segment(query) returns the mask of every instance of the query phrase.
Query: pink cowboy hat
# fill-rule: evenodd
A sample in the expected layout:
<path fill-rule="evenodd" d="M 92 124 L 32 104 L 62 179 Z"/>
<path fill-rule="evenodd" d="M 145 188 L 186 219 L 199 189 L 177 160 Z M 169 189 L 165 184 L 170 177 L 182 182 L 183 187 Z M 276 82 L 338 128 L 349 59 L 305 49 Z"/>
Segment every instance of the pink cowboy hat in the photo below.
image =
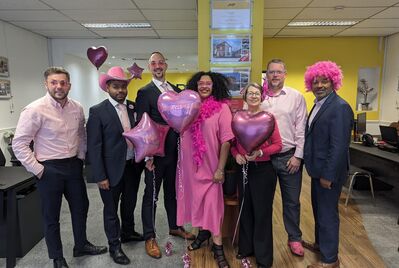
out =
<path fill-rule="evenodd" d="M 107 82 L 110 80 L 125 81 L 128 83 L 129 83 L 132 78 L 133 77 L 127 78 L 126 79 L 126 75 L 122 67 L 118 66 L 113 66 L 115 67 L 111 67 L 106 74 L 101 74 L 99 78 L 99 85 L 102 90 L 106 91 Z"/>

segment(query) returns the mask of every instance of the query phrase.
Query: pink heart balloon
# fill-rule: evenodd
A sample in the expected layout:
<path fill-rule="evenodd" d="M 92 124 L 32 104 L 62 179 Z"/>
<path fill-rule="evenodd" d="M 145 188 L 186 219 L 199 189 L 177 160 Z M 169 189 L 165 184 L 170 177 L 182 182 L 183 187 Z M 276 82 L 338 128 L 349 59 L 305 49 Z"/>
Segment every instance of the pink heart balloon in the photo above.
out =
<path fill-rule="evenodd" d="M 177 93 L 173 91 L 168 91 L 161 94 L 158 99 L 158 109 L 161 115 L 166 122 L 171 127 L 176 131 L 180 133 L 184 132 L 198 116 L 200 111 L 201 101 L 198 93 L 192 90 L 184 90 L 183 92 Z"/>
<path fill-rule="evenodd" d="M 143 113 L 143 115 L 140 121 L 137 126 L 130 130 L 121 134 L 125 137 L 134 145 L 135 160 L 137 164 L 145 158 L 145 157 L 157 155 L 160 156 L 164 156 L 164 146 L 167 133 L 169 129 L 169 126 L 161 125 L 157 124 L 151 119 L 147 113 Z"/>
<path fill-rule="evenodd" d="M 274 129 L 275 121 L 274 117 L 272 114 L 263 111 L 256 114 L 250 114 L 247 110 L 242 110 L 235 113 L 232 122 L 232 129 L 235 135 L 239 142 L 248 153 L 252 152 L 266 141 L 271 135 Z"/>
<path fill-rule="evenodd" d="M 108 53 L 106 47 L 102 46 L 98 47 L 91 47 L 87 49 L 87 56 L 90 61 L 97 69 L 98 70 L 100 66 L 104 63 L 108 56 Z"/>

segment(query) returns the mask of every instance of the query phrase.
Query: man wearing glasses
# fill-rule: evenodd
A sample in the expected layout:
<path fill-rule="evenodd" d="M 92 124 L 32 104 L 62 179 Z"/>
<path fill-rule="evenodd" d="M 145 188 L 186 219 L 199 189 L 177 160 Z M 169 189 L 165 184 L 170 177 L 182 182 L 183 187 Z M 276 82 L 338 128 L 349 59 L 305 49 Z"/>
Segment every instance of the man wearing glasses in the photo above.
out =
<path fill-rule="evenodd" d="M 77 102 L 67 97 L 71 87 L 69 74 L 65 69 L 58 67 L 50 67 L 44 72 L 45 84 L 48 94 L 26 106 L 21 113 L 12 145 L 16 156 L 28 171 L 34 173 L 38 179 L 37 185 L 41 198 L 45 237 L 47 245 L 49 257 L 54 263 L 54 267 L 68 267 L 63 254 L 59 219 L 63 194 L 68 202 L 71 214 L 74 239 L 75 245 L 73 251 L 73 257 L 102 254 L 108 251 L 106 247 L 95 246 L 87 241 L 86 230 L 86 222 L 89 204 L 86 188 L 82 173 L 83 163 L 86 151 L 86 136 L 84 126 L 85 120 L 82 106 Z M 34 141 L 34 154 L 29 147 L 32 140 Z"/>
<path fill-rule="evenodd" d="M 287 72 L 284 61 L 277 59 L 272 59 L 267 66 L 265 86 L 267 86 L 266 97 L 261 106 L 262 110 L 270 112 L 274 115 L 278 123 L 283 146 L 281 152 L 272 156 L 272 162 L 278 177 L 281 191 L 283 210 L 283 219 L 286 231 L 288 235 L 288 245 L 293 255 L 304 256 L 304 250 L 302 244 L 302 233 L 300 229 L 300 196 L 302 181 L 302 164 L 304 144 L 304 137 L 307 114 L 305 99 L 301 93 L 294 89 L 284 85 Z"/>
<path fill-rule="evenodd" d="M 176 198 L 175 183 L 177 160 L 177 144 L 178 134 L 170 128 L 165 141 L 165 157 L 146 158 L 145 183 L 145 187 L 142 205 L 143 234 L 145 241 L 145 248 L 148 255 L 154 258 L 161 258 L 162 254 L 156 240 L 155 225 L 155 220 L 156 202 L 162 182 L 163 182 L 164 200 L 164 204 L 167 214 L 170 235 L 177 236 L 188 239 L 195 239 L 194 235 L 185 231 L 182 227 L 177 226 L 176 221 L 177 214 L 176 207 Z M 139 123 L 144 112 L 145 112 L 157 123 L 167 125 L 159 112 L 157 104 L 158 98 L 163 92 L 170 91 L 181 92 L 178 88 L 166 81 L 166 71 L 168 66 L 165 57 L 159 52 L 153 52 L 150 57 L 148 63 L 148 68 L 152 74 L 152 81 L 138 91 L 136 101 L 137 121 Z M 153 170 L 156 174 L 154 180 Z"/>

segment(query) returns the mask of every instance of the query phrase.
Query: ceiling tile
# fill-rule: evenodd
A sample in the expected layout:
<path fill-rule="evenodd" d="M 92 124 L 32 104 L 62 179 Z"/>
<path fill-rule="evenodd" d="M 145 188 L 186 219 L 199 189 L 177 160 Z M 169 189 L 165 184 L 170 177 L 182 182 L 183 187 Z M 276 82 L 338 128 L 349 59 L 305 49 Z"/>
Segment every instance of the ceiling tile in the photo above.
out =
<path fill-rule="evenodd" d="M 91 23 L 100 22 L 126 22 L 141 21 L 145 22 L 145 19 L 138 10 L 63 10 L 64 14 L 79 22 Z"/>
<path fill-rule="evenodd" d="M 134 0 L 134 1 L 140 9 L 196 9 L 196 1 L 194 0 L 165 0 L 159 1 L 139 0 Z"/>
<path fill-rule="evenodd" d="M 280 28 L 276 29 L 265 28 L 263 32 L 263 35 L 266 36 L 270 37 L 275 35 L 276 34 L 280 31 Z"/>
<path fill-rule="evenodd" d="M 295 28 L 291 27 L 286 27 L 279 32 L 277 36 L 279 37 L 282 36 L 296 36 L 300 37 L 301 36 L 305 37 L 310 36 L 332 36 L 339 32 L 343 30 L 343 28 L 333 27 L 314 27 L 316 28 L 308 27 Z"/>
<path fill-rule="evenodd" d="M 303 19 L 360 19 L 367 18 L 371 16 L 384 9 L 385 8 L 347 8 L 340 10 L 335 10 L 332 8 L 306 8 L 295 18 L 296 20 Z"/>
<path fill-rule="evenodd" d="M 103 37 L 158 37 L 156 33 L 151 29 L 128 29 L 130 30 L 124 29 L 106 29 L 108 30 L 100 29 L 92 29 L 92 31 Z"/>
<path fill-rule="evenodd" d="M 129 0 L 119 0 L 115 1 L 105 0 L 86 0 L 82 1 L 70 0 L 40 0 L 46 3 L 52 7 L 56 9 L 90 9 L 95 10 L 95 9 L 99 10 L 118 9 L 136 9 L 136 6 Z"/>
<path fill-rule="evenodd" d="M 197 30 L 157 30 L 158 35 L 162 38 L 197 38 Z"/>
<path fill-rule="evenodd" d="M 38 30 L 34 32 L 50 38 L 99 38 L 99 36 L 87 30 L 80 30 L 82 31 L 76 30 Z"/>
<path fill-rule="evenodd" d="M 197 21 L 197 17 L 196 12 L 195 10 L 173 10 L 169 9 L 171 10 L 142 10 L 143 13 L 145 17 L 149 20 L 164 20 L 164 21 L 180 19 L 178 20 L 192 20 Z"/>
<path fill-rule="evenodd" d="M 264 11 L 264 19 L 293 19 L 297 14 L 301 12 L 302 8 L 266 8 Z"/>
<path fill-rule="evenodd" d="M 399 18 L 399 7 L 391 7 L 378 14 L 372 17 L 375 18 Z"/>
<path fill-rule="evenodd" d="M 359 28 L 378 27 L 388 27 L 386 28 L 393 27 L 399 27 L 399 19 L 367 19 L 353 26 L 355 28 Z"/>
<path fill-rule="evenodd" d="M 28 1 L 24 0 L 1 0 L 0 3 L 0 10 L 11 9 L 23 9 L 27 10 L 34 9 L 39 9 L 46 10 L 44 9 L 49 9 L 51 8 L 37 0 L 32 0 Z"/>
<path fill-rule="evenodd" d="M 264 28 L 269 28 L 271 29 L 276 28 L 281 28 L 286 26 L 290 21 L 291 20 L 264 20 Z"/>
<path fill-rule="evenodd" d="M 339 36 L 385 36 L 397 33 L 399 33 L 399 28 L 352 28 L 354 27 L 347 29 L 336 35 Z"/>
<path fill-rule="evenodd" d="M 385 7 L 390 6 L 398 2 L 397 0 L 345 0 L 313 0 L 309 6 L 310 7 L 334 7 L 338 6 L 351 7 Z"/>
<path fill-rule="evenodd" d="M 264 7 L 265 8 L 272 8 L 291 7 L 304 7 L 309 3 L 313 1 L 311 0 L 283 0 L 285 1 L 277 0 L 265 0 Z"/>
<path fill-rule="evenodd" d="M 161 30 L 174 30 L 172 29 L 181 30 L 185 30 L 196 29 L 198 28 L 197 21 L 158 21 L 152 20 L 154 21 L 150 21 L 150 23 L 154 29 Z"/>
<path fill-rule="evenodd" d="M 53 21 L 49 23 L 48 21 L 14 21 L 13 24 L 23 28 L 35 30 L 80 30 L 87 29 L 78 23 L 71 21 Z"/>
<path fill-rule="evenodd" d="M 68 21 L 71 20 L 57 11 L 51 10 L 0 10 L 0 18 L 1 20 L 12 21 Z"/>

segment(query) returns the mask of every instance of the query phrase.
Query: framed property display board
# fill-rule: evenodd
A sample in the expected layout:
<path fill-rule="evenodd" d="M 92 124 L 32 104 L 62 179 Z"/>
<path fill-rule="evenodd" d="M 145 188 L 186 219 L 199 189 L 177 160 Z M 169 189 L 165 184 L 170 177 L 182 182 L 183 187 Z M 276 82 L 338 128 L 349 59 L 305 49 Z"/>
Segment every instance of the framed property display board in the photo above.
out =
<path fill-rule="evenodd" d="M 238 68 L 211 68 L 211 71 L 221 73 L 227 77 L 230 81 L 231 85 L 230 89 L 230 93 L 232 97 L 237 97 L 241 95 L 242 94 L 240 94 L 243 88 L 248 84 L 250 76 L 250 69 L 248 68 L 242 68 L 236 67 Z"/>
<path fill-rule="evenodd" d="M 251 29 L 251 1 L 249 0 L 227 1 L 229 0 L 212 0 L 211 5 L 211 29 Z"/>
<path fill-rule="evenodd" d="M 250 34 L 228 34 L 224 35 L 216 34 L 211 34 L 211 63 L 213 64 L 218 63 L 249 64 L 251 60 L 250 53 L 251 44 L 250 43 Z"/>

